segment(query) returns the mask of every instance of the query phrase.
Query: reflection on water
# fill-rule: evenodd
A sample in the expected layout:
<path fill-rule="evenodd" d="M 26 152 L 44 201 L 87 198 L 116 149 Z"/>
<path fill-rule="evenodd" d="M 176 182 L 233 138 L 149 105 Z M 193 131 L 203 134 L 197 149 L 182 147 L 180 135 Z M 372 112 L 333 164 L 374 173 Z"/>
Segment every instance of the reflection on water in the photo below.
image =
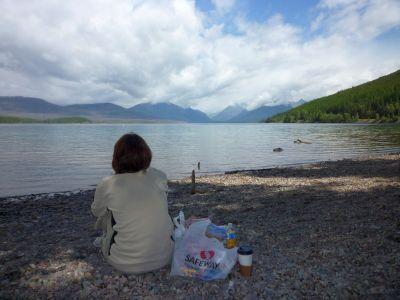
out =
<path fill-rule="evenodd" d="M 84 124 L 74 124 L 66 125 L 46 124 L 24 125 L 0 125 L 0 196 L 60 191 L 84 188 L 96 183 L 103 177 L 113 173 L 110 165 L 114 143 L 124 133 L 133 131 L 143 136 L 153 150 L 153 166 L 164 170 L 170 178 L 178 178 L 186 176 L 201 162 L 202 173 L 215 173 L 231 170 L 260 168 L 288 164 L 293 164 L 351 157 L 363 154 L 400 151 L 400 125 L 296 124 Z M 299 138 L 313 143 L 311 144 L 296 144 L 292 142 Z M 281 146 L 285 151 L 277 153 L 271 150 Z"/>

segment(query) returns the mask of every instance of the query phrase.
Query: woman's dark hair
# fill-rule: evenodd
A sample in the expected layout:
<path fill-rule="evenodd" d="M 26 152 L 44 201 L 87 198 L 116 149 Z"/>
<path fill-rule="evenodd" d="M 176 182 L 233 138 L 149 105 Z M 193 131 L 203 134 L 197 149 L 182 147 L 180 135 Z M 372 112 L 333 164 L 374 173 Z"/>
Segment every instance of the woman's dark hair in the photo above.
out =
<path fill-rule="evenodd" d="M 138 135 L 134 133 L 129 133 L 122 136 L 116 143 L 114 147 L 114 151 L 113 155 L 112 166 L 116 174 L 129 173 L 133 173 L 148 169 L 150 165 L 152 157 L 152 153 L 149 147 L 143 138 Z"/>

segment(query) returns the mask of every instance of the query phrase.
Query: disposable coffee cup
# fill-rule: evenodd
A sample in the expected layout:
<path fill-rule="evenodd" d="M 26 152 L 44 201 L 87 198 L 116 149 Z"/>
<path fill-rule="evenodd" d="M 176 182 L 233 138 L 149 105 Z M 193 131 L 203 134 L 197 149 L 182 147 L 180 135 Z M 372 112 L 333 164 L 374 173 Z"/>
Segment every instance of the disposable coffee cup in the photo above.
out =
<path fill-rule="evenodd" d="M 251 276 L 252 268 L 252 261 L 253 251 L 251 246 L 247 245 L 242 245 L 244 246 L 240 246 L 237 252 L 238 253 L 239 269 L 240 274 L 245 277 L 249 277 Z"/>

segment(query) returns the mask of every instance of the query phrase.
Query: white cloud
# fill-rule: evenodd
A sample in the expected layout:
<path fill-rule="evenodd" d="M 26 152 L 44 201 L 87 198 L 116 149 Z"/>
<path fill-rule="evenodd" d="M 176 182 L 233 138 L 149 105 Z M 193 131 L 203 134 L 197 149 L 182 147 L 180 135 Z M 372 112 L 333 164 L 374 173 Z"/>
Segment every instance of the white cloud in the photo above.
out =
<path fill-rule="evenodd" d="M 235 4 L 235 0 L 211 0 L 211 1 L 214 5 L 217 11 L 221 13 L 225 13 L 229 11 L 234 5 Z"/>
<path fill-rule="evenodd" d="M 107 101 L 126 106 L 148 101 L 158 102 L 169 101 L 180 105 L 196 107 L 209 112 L 221 109 L 230 104 L 243 103 L 250 108 L 265 104 L 295 101 L 301 98 L 310 99 L 369 80 L 399 68 L 398 56 L 391 47 L 374 42 L 374 37 L 399 25 L 400 21 L 396 15 L 397 2 L 389 0 L 374 1 L 323 0 L 318 6 L 318 16 L 311 27 L 325 31 L 306 40 L 304 30 L 292 24 L 286 23 L 283 16 L 276 15 L 261 23 L 254 23 L 239 17 L 234 21 L 238 31 L 236 35 L 224 33 L 222 24 L 206 24 L 205 15 L 197 11 L 193 1 L 130 1 L 96 0 L 55 2 L 50 0 L 18 2 L 3 0 L 0 5 L 0 94 L 5 95 L 21 95 L 41 97 L 57 103 L 102 102 Z M 229 4 L 215 3 L 221 7 L 229 8 Z M 390 10 L 383 18 L 384 10 Z"/>
<path fill-rule="evenodd" d="M 321 23 L 322 23 L 325 17 L 324 13 L 320 13 L 317 17 L 316 19 L 311 22 L 311 26 L 310 27 L 311 31 L 315 31 L 319 29 L 321 27 Z"/>
<path fill-rule="evenodd" d="M 332 34 L 336 33 L 337 34 L 346 35 L 349 37 L 364 40 L 372 39 L 386 31 L 392 28 L 400 26 L 400 0 L 324 0 L 319 3 L 319 7 L 326 10 L 328 12 L 328 16 L 325 20 L 326 25 Z M 316 22 L 322 22 L 317 18 Z"/>

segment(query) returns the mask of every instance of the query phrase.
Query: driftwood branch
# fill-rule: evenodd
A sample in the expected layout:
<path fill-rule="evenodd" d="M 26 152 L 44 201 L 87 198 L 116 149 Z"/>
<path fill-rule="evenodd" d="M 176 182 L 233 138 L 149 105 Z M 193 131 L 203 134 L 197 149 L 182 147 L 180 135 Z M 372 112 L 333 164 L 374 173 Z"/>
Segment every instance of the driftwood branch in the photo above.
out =
<path fill-rule="evenodd" d="M 195 194 L 196 192 L 195 174 L 195 170 L 192 170 L 191 181 L 191 194 Z"/>

